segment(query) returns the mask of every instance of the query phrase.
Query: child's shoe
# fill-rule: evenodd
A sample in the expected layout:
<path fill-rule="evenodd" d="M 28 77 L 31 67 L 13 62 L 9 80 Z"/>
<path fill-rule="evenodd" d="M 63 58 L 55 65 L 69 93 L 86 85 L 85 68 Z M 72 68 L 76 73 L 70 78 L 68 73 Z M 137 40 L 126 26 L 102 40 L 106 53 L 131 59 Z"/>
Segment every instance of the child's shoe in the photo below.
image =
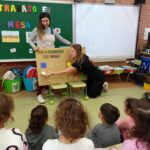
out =
<path fill-rule="evenodd" d="M 37 96 L 37 99 L 40 104 L 46 103 L 45 102 L 45 100 L 41 94 Z"/>
<path fill-rule="evenodd" d="M 108 82 L 104 82 L 103 86 L 103 90 L 104 92 L 108 91 Z"/>

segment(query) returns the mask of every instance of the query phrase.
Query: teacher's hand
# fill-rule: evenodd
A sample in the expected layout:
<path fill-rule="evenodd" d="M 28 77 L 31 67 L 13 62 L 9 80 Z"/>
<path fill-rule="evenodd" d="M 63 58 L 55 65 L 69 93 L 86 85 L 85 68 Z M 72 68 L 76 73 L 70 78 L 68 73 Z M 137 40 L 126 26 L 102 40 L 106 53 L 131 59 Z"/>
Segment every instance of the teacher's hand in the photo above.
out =
<path fill-rule="evenodd" d="M 38 47 L 34 48 L 35 53 L 36 52 L 38 52 L 43 51 L 39 48 Z"/>
<path fill-rule="evenodd" d="M 53 74 L 50 70 L 48 73 L 44 72 L 43 72 L 40 74 L 44 77 L 48 77 L 54 75 L 54 72 Z"/>

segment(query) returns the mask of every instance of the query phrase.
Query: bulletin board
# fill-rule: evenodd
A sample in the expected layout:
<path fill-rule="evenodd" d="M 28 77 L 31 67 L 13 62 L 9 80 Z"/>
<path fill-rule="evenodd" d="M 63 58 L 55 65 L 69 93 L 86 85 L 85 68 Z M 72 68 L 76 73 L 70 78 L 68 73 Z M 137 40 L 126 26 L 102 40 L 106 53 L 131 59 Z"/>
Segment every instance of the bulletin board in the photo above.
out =
<path fill-rule="evenodd" d="M 55 84 L 59 83 L 63 83 L 67 82 L 76 81 L 84 80 L 87 78 L 83 74 L 78 72 L 72 73 L 67 73 L 59 75 L 53 75 L 47 78 L 43 77 L 41 74 L 43 71 L 47 73 L 48 71 L 52 72 L 56 72 L 61 71 L 65 69 L 71 65 L 71 61 L 69 59 L 69 54 L 70 48 L 53 48 L 49 49 L 45 49 L 40 52 L 37 52 L 36 55 L 36 59 L 38 74 L 38 81 L 40 86 L 45 85 Z M 85 52 L 85 49 L 82 50 Z"/>
<path fill-rule="evenodd" d="M 30 36 L 33 29 L 34 28 L 38 25 L 39 18 L 39 14 L 44 11 L 49 12 L 50 12 L 51 20 L 52 20 L 51 27 L 56 30 L 59 29 L 60 33 L 61 36 L 70 41 L 72 41 L 73 28 L 72 25 L 72 4 L 70 3 L 57 3 L 33 2 L 11 1 L 1 0 L 0 3 L 0 19 L 1 17 L 0 26 L 0 62 L 22 61 L 30 61 L 35 60 L 35 54 L 30 46 L 28 42 L 29 36 Z M 57 41 L 56 42 L 56 47 L 63 46 L 65 46 Z"/>

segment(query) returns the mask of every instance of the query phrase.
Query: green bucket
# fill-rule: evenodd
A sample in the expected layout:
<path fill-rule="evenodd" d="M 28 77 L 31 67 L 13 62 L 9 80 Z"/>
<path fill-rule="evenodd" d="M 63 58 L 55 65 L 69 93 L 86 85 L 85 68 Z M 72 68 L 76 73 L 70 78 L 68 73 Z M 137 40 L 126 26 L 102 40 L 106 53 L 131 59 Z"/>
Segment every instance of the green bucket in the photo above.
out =
<path fill-rule="evenodd" d="M 15 93 L 20 91 L 21 89 L 21 80 L 22 82 L 21 78 L 17 78 L 19 79 L 11 80 L 4 80 L 4 81 L 3 85 L 6 92 L 9 93 Z"/>

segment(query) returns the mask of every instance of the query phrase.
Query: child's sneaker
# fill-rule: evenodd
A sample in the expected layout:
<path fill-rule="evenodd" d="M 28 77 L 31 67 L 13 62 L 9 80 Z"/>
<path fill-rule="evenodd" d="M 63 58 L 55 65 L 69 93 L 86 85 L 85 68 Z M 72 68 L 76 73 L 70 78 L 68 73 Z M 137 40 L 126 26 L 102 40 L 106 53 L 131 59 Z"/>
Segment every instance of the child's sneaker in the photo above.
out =
<path fill-rule="evenodd" d="M 103 90 L 105 93 L 108 89 L 108 82 L 104 82 L 103 86 Z"/>
<path fill-rule="evenodd" d="M 46 103 L 45 102 L 45 100 L 41 94 L 37 96 L 37 99 L 40 104 Z"/>

